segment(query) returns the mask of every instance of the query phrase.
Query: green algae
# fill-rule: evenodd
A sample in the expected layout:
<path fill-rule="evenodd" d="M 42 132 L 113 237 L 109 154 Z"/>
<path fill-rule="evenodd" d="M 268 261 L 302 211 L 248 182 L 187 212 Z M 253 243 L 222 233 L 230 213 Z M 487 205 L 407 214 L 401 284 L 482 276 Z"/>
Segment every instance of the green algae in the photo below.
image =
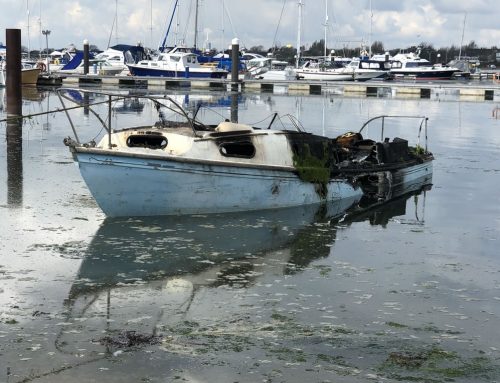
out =
<path fill-rule="evenodd" d="M 387 377 L 398 381 L 411 382 L 441 382 L 454 381 L 454 379 L 466 379 L 470 380 L 483 379 L 493 379 L 500 371 L 500 367 L 487 357 L 481 356 L 466 358 L 453 351 L 448 351 L 435 346 L 425 350 L 397 351 L 391 352 L 379 368 L 379 372 L 383 374 Z"/>
<path fill-rule="evenodd" d="M 387 325 L 391 327 L 398 328 L 407 328 L 408 326 L 395 322 L 389 321 L 391 322 L 386 322 L 386 326 Z"/>
<path fill-rule="evenodd" d="M 296 150 L 293 156 L 293 164 L 300 179 L 303 181 L 315 184 L 316 191 L 323 199 L 327 194 L 327 187 L 330 177 L 330 173 L 328 149 L 326 142 L 322 144 L 322 149 L 319 154 L 313 155 L 310 148 L 309 144 L 305 143 L 301 146 L 300 150 Z"/>

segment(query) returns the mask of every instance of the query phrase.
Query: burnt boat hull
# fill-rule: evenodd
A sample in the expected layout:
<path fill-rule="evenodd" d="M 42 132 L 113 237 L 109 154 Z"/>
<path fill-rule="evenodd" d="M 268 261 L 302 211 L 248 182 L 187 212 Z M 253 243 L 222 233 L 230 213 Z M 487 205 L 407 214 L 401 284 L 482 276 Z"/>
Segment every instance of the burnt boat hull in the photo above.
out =
<path fill-rule="evenodd" d="M 326 190 L 314 183 L 302 181 L 294 170 L 268 166 L 236 166 L 230 163 L 218 163 L 214 161 L 205 161 L 163 157 L 130 156 L 97 149 L 75 148 L 74 155 L 79 165 L 81 173 L 93 196 L 104 213 L 110 217 L 196 214 L 247 211 L 280 208 L 314 204 L 343 199 L 360 199 L 363 190 L 342 177 L 333 178 L 326 184 Z"/>

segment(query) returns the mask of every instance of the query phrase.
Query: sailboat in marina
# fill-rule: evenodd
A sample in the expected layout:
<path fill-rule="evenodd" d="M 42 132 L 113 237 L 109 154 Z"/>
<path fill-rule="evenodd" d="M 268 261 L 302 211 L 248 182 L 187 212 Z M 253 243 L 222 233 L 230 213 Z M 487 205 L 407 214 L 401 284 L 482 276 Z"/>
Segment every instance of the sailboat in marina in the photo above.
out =
<path fill-rule="evenodd" d="M 384 79 L 389 78 L 389 72 L 390 68 L 388 64 L 380 61 L 370 60 L 367 53 L 360 52 L 360 58 L 354 58 L 346 65 L 340 68 L 337 67 L 331 57 L 326 56 L 326 39 L 328 23 L 328 0 L 325 0 L 325 36 L 324 43 L 325 57 L 318 59 L 311 59 L 307 60 L 299 68 L 300 56 L 300 45 L 302 18 L 302 11 L 303 1 L 299 0 L 299 15 L 297 45 L 297 54 L 296 71 L 298 79 L 328 81 L 365 81 L 373 79 Z"/>
<path fill-rule="evenodd" d="M 175 77 L 176 78 L 180 77 L 207 78 L 226 78 L 229 71 L 213 65 L 205 65 L 198 61 L 199 54 L 196 52 L 198 29 L 197 25 L 198 21 L 198 0 L 196 0 L 195 32 L 194 37 L 194 49 L 183 46 L 166 47 L 166 43 L 175 14 L 178 9 L 178 0 L 176 0 L 174 7 L 163 42 L 159 49 L 161 53 L 154 59 L 142 60 L 135 64 L 127 64 L 131 75 L 138 76 Z"/>

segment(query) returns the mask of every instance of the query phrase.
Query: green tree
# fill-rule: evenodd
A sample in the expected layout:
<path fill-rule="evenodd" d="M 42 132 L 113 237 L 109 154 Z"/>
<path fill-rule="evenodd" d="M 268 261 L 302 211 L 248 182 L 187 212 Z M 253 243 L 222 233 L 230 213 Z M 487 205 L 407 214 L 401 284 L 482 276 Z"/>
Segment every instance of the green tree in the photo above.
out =
<path fill-rule="evenodd" d="M 371 49 L 373 54 L 384 54 L 385 52 L 384 46 L 382 42 L 380 41 L 374 41 L 372 44 Z"/>
<path fill-rule="evenodd" d="M 309 56 L 323 56 L 324 54 L 325 44 L 323 39 L 322 39 L 318 41 L 314 41 L 309 49 L 304 52 L 304 55 Z"/>

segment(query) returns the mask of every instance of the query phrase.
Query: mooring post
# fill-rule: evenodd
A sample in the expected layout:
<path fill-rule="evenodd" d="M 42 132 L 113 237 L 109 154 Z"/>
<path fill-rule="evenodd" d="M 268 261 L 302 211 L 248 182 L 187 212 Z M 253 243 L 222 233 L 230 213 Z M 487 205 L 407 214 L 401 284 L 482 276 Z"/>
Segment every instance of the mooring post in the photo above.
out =
<path fill-rule="evenodd" d="M 19 116 L 22 115 L 22 107 L 21 68 L 21 29 L 6 29 L 6 36 L 7 51 L 6 64 L 6 75 L 7 109 L 8 114 Z"/>
<path fill-rule="evenodd" d="M 232 38 L 231 60 L 231 91 L 238 91 L 239 84 L 239 80 L 238 76 L 239 72 L 239 39 L 235 38 L 233 40 Z"/>
<path fill-rule="evenodd" d="M 7 51 L 6 64 L 6 76 L 7 110 L 8 120 L 6 130 L 7 158 L 7 202 L 9 205 L 18 206 L 22 204 L 23 188 L 22 138 L 22 98 L 21 75 L 21 29 L 6 29 L 6 36 Z"/>
<path fill-rule="evenodd" d="M 89 42 L 86 38 L 83 42 L 84 54 L 84 73 L 86 76 L 89 72 Z"/>

